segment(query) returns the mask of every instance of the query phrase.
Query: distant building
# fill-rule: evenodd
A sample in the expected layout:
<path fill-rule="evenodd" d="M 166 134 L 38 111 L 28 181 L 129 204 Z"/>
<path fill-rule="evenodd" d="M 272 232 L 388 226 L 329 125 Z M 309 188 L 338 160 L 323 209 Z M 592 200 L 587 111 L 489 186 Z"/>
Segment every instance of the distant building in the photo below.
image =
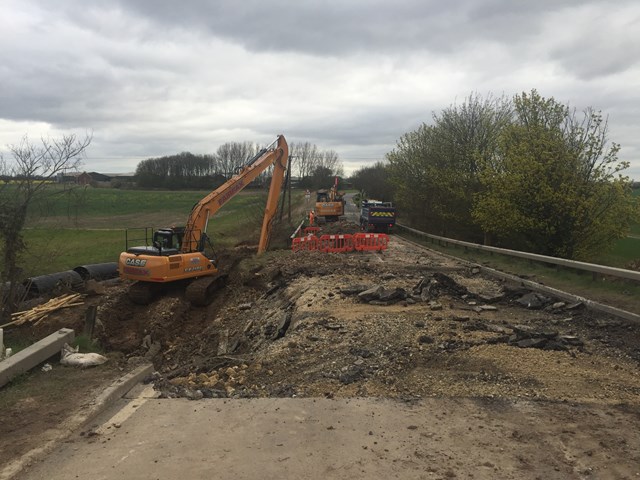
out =
<path fill-rule="evenodd" d="M 109 173 L 104 175 L 109 176 L 110 180 L 114 180 L 118 179 L 124 181 L 133 182 L 135 179 L 135 173 Z"/>
<path fill-rule="evenodd" d="M 79 184 L 80 185 L 87 185 L 91 184 L 93 180 L 92 179 L 91 175 L 86 172 L 83 172 L 75 176 L 75 183 Z"/>
<path fill-rule="evenodd" d="M 85 172 L 87 171 L 79 173 L 79 172 L 68 174 L 64 174 L 58 175 L 57 180 L 58 183 L 75 183 L 81 185 L 94 185 L 98 183 L 102 183 L 102 184 L 110 182 L 111 176 L 103 174 L 96 172 Z"/>
<path fill-rule="evenodd" d="M 106 174 L 102 174 L 97 172 L 91 172 L 88 174 L 93 182 L 109 182 L 112 178 L 112 176 Z"/>

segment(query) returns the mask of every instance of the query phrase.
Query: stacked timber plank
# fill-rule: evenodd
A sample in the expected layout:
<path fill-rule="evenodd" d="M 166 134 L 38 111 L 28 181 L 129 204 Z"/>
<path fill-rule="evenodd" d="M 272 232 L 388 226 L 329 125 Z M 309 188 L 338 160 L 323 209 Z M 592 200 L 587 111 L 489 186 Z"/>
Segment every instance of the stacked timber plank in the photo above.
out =
<path fill-rule="evenodd" d="M 39 324 L 46 319 L 49 314 L 60 309 L 65 308 L 82 305 L 83 303 L 82 299 L 84 295 L 78 294 L 69 294 L 54 298 L 43 304 L 35 307 L 29 310 L 12 314 L 12 321 L 6 324 L 0 326 L 1 327 L 5 327 L 11 325 L 21 325 L 27 323 L 33 323 L 34 326 Z"/>

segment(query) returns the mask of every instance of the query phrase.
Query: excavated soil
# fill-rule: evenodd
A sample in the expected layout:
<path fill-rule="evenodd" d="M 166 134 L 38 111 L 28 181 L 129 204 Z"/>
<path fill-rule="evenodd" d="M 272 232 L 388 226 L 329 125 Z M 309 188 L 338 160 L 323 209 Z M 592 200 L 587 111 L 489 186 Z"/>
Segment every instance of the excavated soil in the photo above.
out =
<path fill-rule="evenodd" d="M 208 308 L 191 308 L 178 289 L 146 307 L 133 305 L 125 295 L 126 284 L 110 289 L 99 308 L 99 338 L 108 349 L 124 352 L 132 363 L 140 358 L 152 359 L 157 369 L 156 386 L 166 397 L 335 397 L 369 396 L 407 399 L 429 396 L 521 398 L 637 405 L 640 401 L 639 337 L 637 328 L 622 321 L 553 299 L 534 295 L 524 289 L 482 276 L 475 270 L 394 238 L 386 252 L 378 253 L 330 254 L 278 251 L 256 260 L 243 250 L 226 286 Z M 373 287 L 372 295 L 357 294 Z"/>

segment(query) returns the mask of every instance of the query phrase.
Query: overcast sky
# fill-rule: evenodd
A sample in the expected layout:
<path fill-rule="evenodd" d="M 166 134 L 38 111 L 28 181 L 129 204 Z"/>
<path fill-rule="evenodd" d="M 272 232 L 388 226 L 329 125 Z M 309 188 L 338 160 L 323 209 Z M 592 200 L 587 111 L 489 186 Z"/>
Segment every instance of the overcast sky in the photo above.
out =
<path fill-rule="evenodd" d="M 619 157 L 633 165 L 626 173 L 640 181 L 640 1 L 485 0 L 325 0 L 321 1 L 223 0 L 211 1 L 131 0 L 93 1 L 83 0 L 1 0 L 0 9 L 0 151 L 27 135 L 35 141 L 42 135 L 92 132 L 93 140 L 84 163 L 86 171 L 133 172 L 140 159 L 182 152 L 213 153 L 223 142 L 248 141 L 266 144 L 282 132 L 290 143 L 305 141 L 338 152 L 347 172 L 385 157 L 402 135 L 431 120 L 432 114 L 472 93 L 509 95 L 533 89 L 581 110 L 591 105 L 609 117 L 610 139 L 623 145 Z"/>

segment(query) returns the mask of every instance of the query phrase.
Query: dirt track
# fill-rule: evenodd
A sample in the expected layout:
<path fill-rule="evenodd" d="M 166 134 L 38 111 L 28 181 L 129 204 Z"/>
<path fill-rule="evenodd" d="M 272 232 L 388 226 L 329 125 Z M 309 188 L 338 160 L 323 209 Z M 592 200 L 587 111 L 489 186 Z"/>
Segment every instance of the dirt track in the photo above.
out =
<path fill-rule="evenodd" d="M 153 379 L 163 396 L 199 399 L 205 397 L 253 398 L 258 397 L 379 397 L 414 402 L 426 397 L 470 398 L 507 404 L 533 399 L 562 426 L 580 424 L 580 434 L 602 450 L 588 461 L 592 472 L 602 471 L 614 462 L 640 465 L 639 415 L 640 395 L 640 341 L 637 326 L 585 310 L 581 305 L 567 305 L 550 298 L 531 297 L 531 292 L 484 277 L 474 270 L 394 237 L 387 252 L 339 254 L 272 252 L 257 260 L 247 249 L 237 252 L 230 281 L 208 308 L 190 308 L 179 289 L 146 307 L 133 305 L 126 296 L 126 285 L 115 285 L 88 301 L 99 304 L 97 334 L 105 348 L 122 353 L 130 364 L 141 358 L 152 359 L 159 373 Z M 82 323 L 83 310 L 49 321 L 48 329 Z M 614 436 L 601 417 L 609 407 L 612 416 L 624 411 L 625 420 L 618 423 Z M 534 438 L 519 430 L 519 440 L 536 449 Z M 368 297 L 362 291 L 381 286 Z M 601 413 L 589 415 L 590 405 Z M 635 475 L 632 466 L 622 472 Z"/>

